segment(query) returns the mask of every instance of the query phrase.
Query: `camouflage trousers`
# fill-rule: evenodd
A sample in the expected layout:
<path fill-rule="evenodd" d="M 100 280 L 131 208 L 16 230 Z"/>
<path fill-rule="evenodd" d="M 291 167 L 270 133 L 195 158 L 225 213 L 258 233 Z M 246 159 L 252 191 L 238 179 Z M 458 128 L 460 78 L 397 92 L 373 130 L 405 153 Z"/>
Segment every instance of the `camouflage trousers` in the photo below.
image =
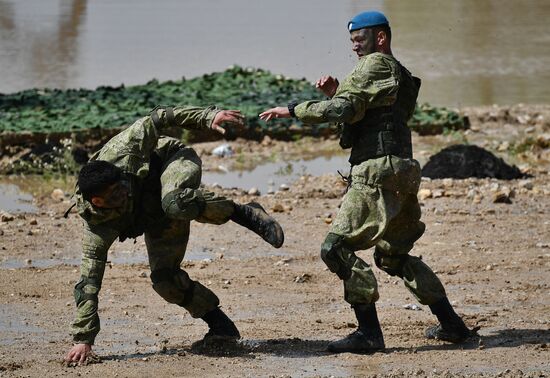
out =
<path fill-rule="evenodd" d="M 420 258 L 409 255 L 415 241 L 421 237 L 426 227 L 420 220 L 421 212 L 417 197 L 420 181 L 420 167 L 416 160 L 399 158 L 394 156 L 386 156 L 375 159 L 371 159 L 352 167 L 351 176 L 351 186 L 345 195 L 339 212 L 321 248 L 321 256 L 331 271 L 337 274 L 344 283 L 345 300 L 352 305 L 373 303 L 379 299 L 376 279 L 369 265 L 355 254 L 356 251 L 374 247 L 374 261 L 379 268 L 393 276 L 398 276 L 403 279 L 405 285 L 421 304 L 430 305 L 446 296 L 443 286 L 435 274 Z"/>
<path fill-rule="evenodd" d="M 197 281 L 192 280 L 186 272 L 179 267 L 185 255 L 189 234 L 191 220 L 205 223 L 220 224 L 227 222 L 234 211 L 234 202 L 200 187 L 202 172 L 201 168 L 202 162 L 193 149 L 182 145 L 174 140 L 167 138 L 163 140 L 175 145 L 166 150 L 161 149 L 166 146 L 161 145 L 159 149 L 164 161 L 160 178 L 162 206 L 166 216 L 155 225 L 148 226 L 145 232 L 145 239 L 151 272 L 151 278 L 154 290 L 168 302 L 182 306 L 194 317 L 201 317 L 219 305 L 219 299 L 213 292 Z"/>

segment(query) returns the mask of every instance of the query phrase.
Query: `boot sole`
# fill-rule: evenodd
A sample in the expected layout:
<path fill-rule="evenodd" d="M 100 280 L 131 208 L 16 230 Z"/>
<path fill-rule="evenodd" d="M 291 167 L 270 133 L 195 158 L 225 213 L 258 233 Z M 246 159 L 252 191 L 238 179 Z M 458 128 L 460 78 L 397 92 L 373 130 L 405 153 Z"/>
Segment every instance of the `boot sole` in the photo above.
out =
<path fill-rule="evenodd" d="M 274 229 L 275 237 L 274 239 L 266 237 L 262 238 L 271 245 L 276 248 L 280 248 L 284 243 L 284 232 L 282 228 L 278 222 L 271 216 L 270 216 L 260 204 L 256 202 L 251 202 L 246 205 L 258 209 L 264 212 L 269 219 L 269 223 L 270 227 Z"/>
<path fill-rule="evenodd" d="M 327 351 L 329 352 L 338 354 L 339 353 L 344 353 L 365 354 L 372 354 L 378 352 L 383 352 L 385 349 L 385 347 L 373 348 L 359 349 L 355 350 L 347 349 L 348 350 L 333 348 L 327 345 Z"/>

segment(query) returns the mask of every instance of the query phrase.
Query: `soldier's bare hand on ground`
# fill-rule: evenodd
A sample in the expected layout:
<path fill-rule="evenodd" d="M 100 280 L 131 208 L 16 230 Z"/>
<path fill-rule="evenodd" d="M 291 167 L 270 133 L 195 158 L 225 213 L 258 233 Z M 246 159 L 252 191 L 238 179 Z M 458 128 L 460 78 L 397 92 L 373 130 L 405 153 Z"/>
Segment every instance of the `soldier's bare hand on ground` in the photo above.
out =
<path fill-rule="evenodd" d="M 315 85 L 317 89 L 319 89 L 322 93 L 331 98 L 334 96 L 339 85 L 339 81 L 335 78 L 327 75 L 328 76 L 323 76 L 318 80 L 317 81 Z"/>
<path fill-rule="evenodd" d="M 286 107 L 276 107 L 265 111 L 259 115 L 260 119 L 261 119 L 267 122 L 274 118 L 289 118 L 291 117 L 289 109 Z"/>
<path fill-rule="evenodd" d="M 69 364 L 72 363 L 76 363 L 79 365 L 85 364 L 86 360 L 91 353 L 92 349 L 91 345 L 82 343 L 80 344 L 75 344 L 69 351 L 65 357 L 65 362 Z"/>
<path fill-rule="evenodd" d="M 244 127 L 245 123 L 245 118 L 243 114 L 238 110 L 222 110 L 216 114 L 210 128 L 224 135 L 226 131 L 222 126 L 223 123 L 229 123 L 239 127 Z"/>

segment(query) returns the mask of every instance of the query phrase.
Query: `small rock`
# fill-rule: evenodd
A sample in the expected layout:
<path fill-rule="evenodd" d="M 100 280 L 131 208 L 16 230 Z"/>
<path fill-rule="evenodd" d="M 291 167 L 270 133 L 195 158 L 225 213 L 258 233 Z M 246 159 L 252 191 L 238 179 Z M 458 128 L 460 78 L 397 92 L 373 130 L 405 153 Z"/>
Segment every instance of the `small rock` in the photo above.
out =
<path fill-rule="evenodd" d="M 6 212 L 2 212 L 0 215 L 0 220 L 3 222 L 9 222 L 14 220 L 15 218 L 14 216 Z"/>
<path fill-rule="evenodd" d="M 497 183 L 492 183 L 489 188 L 490 191 L 493 192 L 497 192 L 499 189 L 500 185 Z"/>
<path fill-rule="evenodd" d="M 31 265 L 32 263 L 32 259 L 25 259 L 25 263 L 28 265 Z"/>
<path fill-rule="evenodd" d="M 452 178 L 446 178 L 442 180 L 442 183 L 444 187 L 452 187 L 454 182 Z"/>
<path fill-rule="evenodd" d="M 145 278 L 147 277 L 147 273 L 146 272 L 142 272 L 138 275 L 140 276 L 138 277 Z"/>
<path fill-rule="evenodd" d="M 218 165 L 217 170 L 224 173 L 228 173 L 229 172 L 228 168 L 222 165 Z"/>
<path fill-rule="evenodd" d="M 216 156 L 221 157 L 231 156 L 235 153 L 234 152 L 229 144 L 223 144 L 218 146 L 212 150 L 212 154 Z"/>
<path fill-rule="evenodd" d="M 284 207 L 279 203 L 277 203 L 273 205 L 271 209 L 274 212 L 284 212 Z"/>
<path fill-rule="evenodd" d="M 60 189 L 58 188 L 53 190 L 50 196 L 54 201 L 61 202 L 63 201 L 65 197 L 65 193 Z"/>
<path fill-rule="evenodd" d="M 502 191 L 497 191 L 493 196 L 493 203 L 502 203 L 511 204 L 512 202 L 509 195 Z"/>
<path fill-rule="evenodd" d="M 248 192 L 249 195 L 259 196 L 261 194 L 258 188 L 254 187 L 252 187 Z"/>
<path fill-rule="evenodd" d="M 307 273 L 304 273 L 299 276 L 295 277 L 294 282 L 298 283 L 302 283 L 309 282 L 311 279 L 311 275 Z"/>
<path fill-rule="evenodd" d="M 0 236 L 3 236 L 4 234 L 4 232 L 1 228 L 0 230 Z"/>
<path fill-rule="evenodd" d="M 285 212 L 289 212 L 293 210 L 293 207 L 290 205 L 283 205 L 283 209 Z"/>
<path fill-rule="evenodd" d="M 439 198 L 444 196 L 445 195 L 445 191 L 441 189 L 435 189 L 434 191 L 433 189 L 432 196 L 434 198 Z"/>
<path fill-rule="evenodd" d="M 31 225 L 37 225 L 38 223 L 36 218 L 32 218 L 29 223 Z"/>
<path fill-rule="evenodd" d="M 287 264 L 293 260 L 294 259 L 290 258 L 285 258 L 280 260 L 273 264 L 276 266 L 289 265 Z"/>
<path fill-rule="evenodd" d="M 530 180 L 520 180 L 518 183 L 518 184 L 520 188 L 524 188 L 528 190 L 532 190 L 534 186 L 533 182 Z"/>
<path fill-rule="evenodd" d="M 333 218 L 324 218 L 324 222 L 327 224 L 331 224 L 333 220 L 331 219 Z"/>
<path fill-rule="evenodd" d="M 419 200 L 423 201 L 424 200 L 432 197 L 432 191 L 429 189 L 420 189 L 418 192 L 418 196 Z"/>
<path fill-rule="evenodd" d="M 493 266 L 490 264 L 486 266 L 485 269 L 487 271 L 489 271 L 493 269 Z"/>
<path fill-rule="evenodd" d="M 535 127 L 533 126 L 529 126 L 531 127 L 527 127 L 525 130 L 525 133 L 533 133 L 535 131 Z"/>
<path fill-rule="evenodd" d="M 272 140 L 267 134 L 262 140 L 261 145 L 265 147 L 270 146 L 272 144 Z"/>
<path fill-rule="evenodd" d="M 510 145 L 511 144 L 507 141 L 503 141 L 497 148 L 497 150 L 500 152 L 507 151 L 509 149 Z"/>
<path fill-rule="evenodd" d="M 269 187 L 267 191 L 267 194 L 274 194 L 275 192 L 273 187 Z"/>
<path fill-rule="evenodd" d="M 142 361 L 148 361 L 149 360 L 148 357 L 144 357 L 143 356 Z"/>
<path fill-rule="evenodd" d="M 419 306 L 415 304 L 407 304 L 403 306 L 404 309 L 416 311 L 422 311 L 422 308 Z"/>
<path fill-rule="evenodd" d="M 539 248 L 550 248 L 550 243 L 546 243 L 540 242 L 536 244 L 536 247 Z"/>
<path fill-rule="evenodd" d="M 283 183 L 283 185 L 282 183 L 279 187 L 279 190 L 284 191 L 288 191 L 290 189 L 288 185 Z"/>

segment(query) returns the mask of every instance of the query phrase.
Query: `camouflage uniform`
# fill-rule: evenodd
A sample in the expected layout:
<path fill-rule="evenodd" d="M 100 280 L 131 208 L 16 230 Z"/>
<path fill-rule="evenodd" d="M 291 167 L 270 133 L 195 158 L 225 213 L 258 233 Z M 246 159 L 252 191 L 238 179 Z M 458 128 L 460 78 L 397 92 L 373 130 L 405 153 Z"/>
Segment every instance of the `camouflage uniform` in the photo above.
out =
<path fill-rule="evenodd" d="M 411 134 L 406 124 L 413 113 L 420 83 L 392 56 L 376 52 L 361 58 L 352 72 L 339 86 L 333 98 L 326 101 L 308 101 L 295 106 L 294 111 L 297 118 L 305 123 L 338 122 L 342 128 L 341 145 L 345 148 L 351 147 L 351 182 L 339 212 L 321 248 L 321 255 L 326 265 L 344 281 L 345 300 L 352 305 L 373 304 L 379 297 L 375 276 L 367 263 L 355 255 L 356 251 L 375 247 L 374 258 L 376 265 L 387 273 L 401 277 L 407 287 L 421 304 L 430 305 L 446 296 L 442 284 L 432 271 L 420 258 L 408 255 L 414 243 L 424 233 L 425 225 L 420 220 L 421 212 L 417 197 L 420 180 L 420 168 L 418 162 L 412 158 Z"/>
<path fill-rule="evenodd" d="M 168 302 L 180 305 L 189 311 L 193 317 L 200 317 L 218 306 L 219 300 L 214 293 L 199 283 L 190 279 L 187 273 L 180 269 L 187 245 L 191 220 L 208 223 L 221 224 L 228 221 L 234 210 L 234 202 L 198 187 L 201 181 L 201 160 L 192 148 L 186 147 L 176 139 L 159 135 L 165 127 L 177 126 L 192 129 L 209 128 L 218 110 L 214 108 L 177 107 L 156 110 L 149 116 L 140 119 L 110 140 L 92 159 L 109 161 L 123 170 L 123 182 L 129 189 L 129 199 L 123 209 L 109 209 L 97 208 L 84 199 L 77 187 L 76 198 L 78 211 L 84 221 L 83 249 L 80 280 L 75 287 L 75 298 L 77 306 L 77 317 L 71 326 L 74 342 L 92 344 L 100 329 L 98 312 L 98 294 L 100 290 L 109 248 L 116 238 L 122 240 L 144 234 L 154 290 Z"/>

